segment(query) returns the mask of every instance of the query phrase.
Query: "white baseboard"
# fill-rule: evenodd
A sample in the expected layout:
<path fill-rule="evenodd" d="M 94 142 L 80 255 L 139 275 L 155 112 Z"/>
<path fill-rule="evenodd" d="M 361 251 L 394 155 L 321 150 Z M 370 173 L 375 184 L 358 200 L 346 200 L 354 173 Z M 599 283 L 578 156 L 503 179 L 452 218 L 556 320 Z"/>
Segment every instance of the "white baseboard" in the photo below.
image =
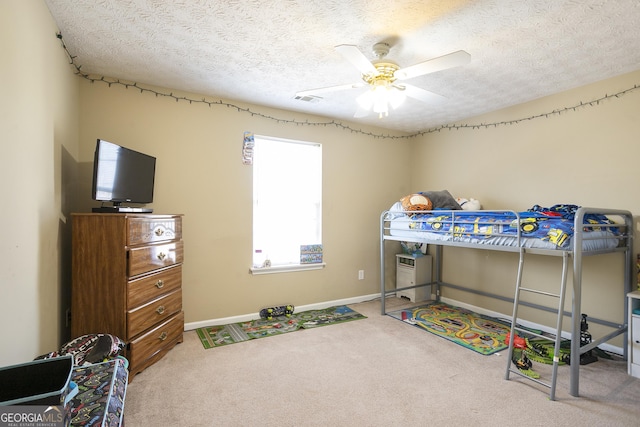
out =
<path fill-rule="evenodd" d="M 252 313 L 243 315 L 208 320 L 196 322 L 185 323 L 184 330 L 186 331 L 204 327 L 222 325 L 259 319 L 259 313 Z M 380 298 L 380 293 L 368 295 L 305 305 L 296 307 L 295 310 L 300 311 L 317 310 L 340 305 L 354 304 Z M 455 300 L 442 297 L 441 301 L 448 304 L 468 309 L 477 313 L 504 320 L 510 322 L 512 316 L 471 305 Z M 518 319 L 518 324 L 528 328 L 537 329 L 551 333 L 555 333 L 554 329 L 539 324 L 527 321 L 522 319 Z M 597 346 L 606 351 L 620 355 L 624 354 L 622 348 L 605 343 Z M 569 339 L 571 334 L 565 332 L 562 337 Z"/>
<path fill-rule="evenodd" d="M 205 327 L 229 324 L 254 320 L 259 318 L 259 313 L 254 313 L 229 317 L 213 319 L 195 322 L 185 323 L 184 329 L 185 331 Z M 330 301 L 305 305 L 295 307 L 295 311 L 302 311 L 317 310 L 340 305 L 345 305 L 358 303 L 372 300 L 380 297 L 380 293 Z"/>

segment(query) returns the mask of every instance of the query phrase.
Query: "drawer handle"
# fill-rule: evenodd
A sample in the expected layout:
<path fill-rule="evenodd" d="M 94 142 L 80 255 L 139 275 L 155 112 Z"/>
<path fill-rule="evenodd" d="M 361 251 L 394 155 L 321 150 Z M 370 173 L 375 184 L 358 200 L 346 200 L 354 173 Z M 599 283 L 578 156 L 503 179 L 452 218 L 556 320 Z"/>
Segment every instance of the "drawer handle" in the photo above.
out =
<path fill-rule="evenodd" d="M 164 284 L 163 280 L 158 280 L 155 285 L 155 286 L 159 289 L 163 288 Z"/>
<path fill-rule="evenodd" d="M 162 341 L 166 340 L 168 336 L 168 335 L 166 332 L 162 332 L 159 337 L 159 340 Z"/>
<path fill-rule="evenodd" d="M 157 256 L 158 259 L 162 261 L 163 260 L 166 258 L 166 254 L 162 252 L 160 252 Z"/>
<path fill-rule="evenodd" d="M 164 234 L 164 230 L 161 228 L 157 228 L 155 231 L 155 235 L 159 237 L 163 235 Z"/>
<path fill-rule="evenodd" d="M 161 315 L 162 314 L 165 312 L 165 307 L 163 306 L 161 306 L 157 308 L 156 312 Z"/>

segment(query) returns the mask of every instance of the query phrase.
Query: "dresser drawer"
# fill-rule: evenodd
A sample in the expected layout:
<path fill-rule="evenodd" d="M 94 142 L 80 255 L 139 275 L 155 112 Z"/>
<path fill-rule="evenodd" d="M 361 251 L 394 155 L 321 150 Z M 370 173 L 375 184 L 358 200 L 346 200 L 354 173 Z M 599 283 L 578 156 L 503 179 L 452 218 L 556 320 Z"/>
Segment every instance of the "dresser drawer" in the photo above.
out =
<path fill-rule="evenodd" d="M 147 329 L 161 322 L 182 309 L 182 299 L 181 288 L 169 294 L 165 295 L 139 307 L 127 312 L 127 334 L 129 339 L 141 333 Z"/>
<path fill-rule="evenodd" d="M 170 240 L 180 240 L 182 237 L 182 224 L 181 217 L 165 218 L 138 218 L 132 217 L 128 219 L 128 245 L 131 246 Z"/>
<path fill-rule="evenodd" d="M 144 361 L 150 358 L 167 347 L 172 346 L 181 341 L 184 327 L 184 315 L 182 311 L 175 315 L 143 335 L 130 342 L 128 348 L 127 357 L 130 361 L 131 369 L 133 374 L 137 373 L 139 366 L 144 366 Z"/>
<path fill-rule="evenodd" d="M 182 279 L 182 265 L 177 265 L 148 276 L 144 276 L 138 279 L 129 282 L 127 286 L 127 306 L 129 310 L 133 309 L 164 294 L 169 293 L 181 287 Z"/>
<path fill-rule="evenodd" d="M 183 241 L 177 241 L 165 244 L 157 244 L 136 248 L 129 249 L 128 272 L 129 277 L 137 276 L 161 268 L 166 267 L 183 262 Z"/>

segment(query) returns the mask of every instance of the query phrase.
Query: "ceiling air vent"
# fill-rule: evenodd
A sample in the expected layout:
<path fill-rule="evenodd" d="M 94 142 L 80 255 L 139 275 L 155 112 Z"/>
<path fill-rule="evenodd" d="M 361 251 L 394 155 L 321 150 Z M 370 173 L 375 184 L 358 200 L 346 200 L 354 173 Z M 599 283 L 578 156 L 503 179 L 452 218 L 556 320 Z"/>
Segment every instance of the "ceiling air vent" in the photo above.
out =
<path fill-rule="evenodd" d="M 319 102 L 322 98 L 322 97 L 310 95 L 305 95 L 301 96 L 297 95 L 294 98 L 294 99 L 306 102 L 315 103 Z"/>

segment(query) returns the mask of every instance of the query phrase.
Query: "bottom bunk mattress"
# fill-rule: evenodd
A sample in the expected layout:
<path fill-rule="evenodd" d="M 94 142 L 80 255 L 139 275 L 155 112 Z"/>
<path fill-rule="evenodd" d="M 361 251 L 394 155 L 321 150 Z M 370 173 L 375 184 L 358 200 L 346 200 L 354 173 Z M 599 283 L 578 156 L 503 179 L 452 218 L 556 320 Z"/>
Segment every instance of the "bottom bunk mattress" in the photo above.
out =
<path fill-rule="evenodd" d="M 409 213 L 396 210 L 389 210 L 384 219 L 389 222 L 385 232 L 394 237 L 402 237 L 408 240 L 431 241 L 452 241 L 472 244 L 562 250 L 573 250 L 572 240 L 575 234 L 574 217 L 578 206 L 568 205 L 557 205 L 551 208 L 535 207 L 525 212 L 501 211 L 459 211 L 439 210 L 421 213 Z M 584 223 L 581 228 L 582 251 L 608 250 L 620 245 L 620 234 L 616 223 L 604 215 L 587 214 L 584 218 Z"/>
<path fill-rule="evenodd" d="M 71 426 L 112 427 L 123 425 L 124 404 L 128 379 L 127 361 L 121 358 L 117 358 L 105 362 L 74 367 L 71 379 L 78 385 L 79 393 L 71 400 Z"/>

